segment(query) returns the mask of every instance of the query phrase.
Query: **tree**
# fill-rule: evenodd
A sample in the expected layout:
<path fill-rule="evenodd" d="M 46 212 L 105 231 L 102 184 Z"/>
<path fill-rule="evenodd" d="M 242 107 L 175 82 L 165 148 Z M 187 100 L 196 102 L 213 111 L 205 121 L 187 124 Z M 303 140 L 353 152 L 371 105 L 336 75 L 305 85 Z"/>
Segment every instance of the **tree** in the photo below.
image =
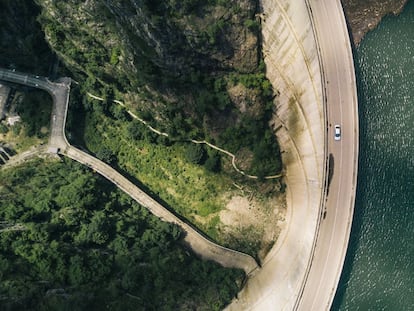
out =
<path fill-rule="evenodd" d="M 8 128 L 5 124 L 1 123 L 0 124 L 0 134 L 5 134 L 7 133 L 9 129 Z"/>
<path fill-rule="evenodd" d="M 99 245 L 104 244 L 108 241 L 109 237 L 109 224 L 106 216 L 104 212 L 102 211 L 98 211 L 94 213 L 94 214 L 89 225 L 88 224 L 87 234 L 86 238 L 87 236 L 88 241 L 92 242 Z"/>
<path fill-rule="evenodd" d="M 144 134 L 143 133 L 145 130 L 143 125 L 141 122 L 134 120 L 128 125 L 127 130 L 128 137 L 136 141 L 140 140 L 144 138 Z"/>
<path fill-rule="evenodd" d="M 121 121 L 127 121 L 131 118 L 130 117 L 126 109 L 123 107 L 119 105 L 112 105 L 111 108 L 111 113 L 115 119 L 117 119 Z"/>
<path fill-rule="evenodd" d="M 89 277 L 89 271 L 87 271 L 86 267 L 85 267 L 83 258 L 79 255 L 75 255 L 70 258 L 70 262 L 68 272 L 69 281 L 72 285 L 77 286 L 81 285 L 88 281 Z"/>
<path fill-rule="evenodd" d="M 165 146 L 171 146 L 172 144 L 171 140 L 167 137 L 163 135 L 158 135 L 157 140 L 157 144 Z"/>
<path fill-rule="evenodd" d="M 187 148 L 186 147 L 186 152 L 185 156 L 187 160 L 191 163 L 196 164 L 203 164 L 205 161 L 206 156 L 206 152 L 204 146 L 200 144 L 189 144 Z"/>
<path fill-rule="evenodd" d="M 113 164 L 114 161 L 115 163 L 116 158 L 112 151 L 108 148 L 105 148 L 105 147 L 101 149 L 96 153 L 96 157 L 105 162 L 109 164 Z"/>
<path fill-rule="evenodd" d="M 209 156 L 204 165 L 206 169 L 212 172 L 219 172 L 221 169 L 221 159 L 220 155 L 216 152 L 213 153 L 213 154 Z"/>

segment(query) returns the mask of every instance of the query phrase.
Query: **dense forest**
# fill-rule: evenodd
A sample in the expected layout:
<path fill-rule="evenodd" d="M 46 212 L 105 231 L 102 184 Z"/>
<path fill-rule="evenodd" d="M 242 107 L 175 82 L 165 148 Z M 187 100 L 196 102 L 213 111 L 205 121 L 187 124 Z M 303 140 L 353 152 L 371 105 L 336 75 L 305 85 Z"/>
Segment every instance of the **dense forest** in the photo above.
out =
<path fill-rule="evenodd" d="M 174 225 L 162 222 L 110 184 L 89 170 L 74 162 L 65 159 L 61 161 L 38 160 L 17 168 L 0 171 L 0 296 L 1 310 L 220 310 L 238 291 L 243 276 L 242 272 L 219 267 L 211 262 L 198 260 L 180 244 L 180 229 Z"/>

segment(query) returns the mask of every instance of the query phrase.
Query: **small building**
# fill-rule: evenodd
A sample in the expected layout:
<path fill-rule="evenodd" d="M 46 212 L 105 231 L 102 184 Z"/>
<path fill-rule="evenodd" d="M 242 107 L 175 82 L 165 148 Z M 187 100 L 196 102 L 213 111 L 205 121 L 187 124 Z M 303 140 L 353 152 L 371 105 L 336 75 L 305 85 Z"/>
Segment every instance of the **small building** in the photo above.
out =
<path fill-rule="evenodd" d="M 17 115 L 15 116 L 11 116 L 7 118 L 7 121 L 6 121 L 9 126 L 12 126 L 17 123 L 21 121 L 21 117 Z"/>

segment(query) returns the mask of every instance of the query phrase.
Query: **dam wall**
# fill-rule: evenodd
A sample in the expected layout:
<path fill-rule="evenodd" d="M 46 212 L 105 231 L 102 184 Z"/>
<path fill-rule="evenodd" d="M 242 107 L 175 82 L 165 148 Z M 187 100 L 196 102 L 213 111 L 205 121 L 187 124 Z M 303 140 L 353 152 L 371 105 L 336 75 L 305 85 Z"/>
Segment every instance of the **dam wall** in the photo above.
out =
<path fill-rule="evenodd" d="M 246 285 L 235 300 L 228 306 L 226 310 L 293 310 L 297 299 L 301 292 L 311 260 L 319 220 L 322 212 L 321 204 L 324 200 L 325 161 L 326 117 L 322 84 L 322 75 L 323 71 L 320 67 L 318 49 L 306 0 L 261 0 L 263 52 L 268 78 L 279 95 L 275 98 L 276 112 L 272 124 L 280 144 L 285 175 L 287 208 L 286 225 L 276 243 L 265 259 L 261 269 L 248 279 Z"/>

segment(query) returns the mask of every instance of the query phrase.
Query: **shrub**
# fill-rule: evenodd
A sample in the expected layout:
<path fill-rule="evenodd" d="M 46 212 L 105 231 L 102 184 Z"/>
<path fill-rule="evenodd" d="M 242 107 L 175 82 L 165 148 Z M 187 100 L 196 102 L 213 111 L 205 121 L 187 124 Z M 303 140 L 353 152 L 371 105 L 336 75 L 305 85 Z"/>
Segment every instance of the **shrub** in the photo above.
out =
<path fill-rule="evenodd" d="M 220 171 L 221 169 L 221 160 L 220 156 L 216 151 L 213 155 L 209 156 L 204 165 L 207 170 L 215 173 Z"/>
<path fill-rule="evenodd" d="M 8 128 L 5 124 L 1 123 L 0 124 L 0 133 L 2 134 L 6 134 L 8 132 Z"/>
<path fill-rule="evenodd" d="M 203 145 L 199 144 L 189 144 L 187 148 L 186 149 L 186 154 L 185 156 L 187 160 L 191 163 L 196 164 L 203 164 L 205 161 L 206 156 L 206 152 Z"/>

